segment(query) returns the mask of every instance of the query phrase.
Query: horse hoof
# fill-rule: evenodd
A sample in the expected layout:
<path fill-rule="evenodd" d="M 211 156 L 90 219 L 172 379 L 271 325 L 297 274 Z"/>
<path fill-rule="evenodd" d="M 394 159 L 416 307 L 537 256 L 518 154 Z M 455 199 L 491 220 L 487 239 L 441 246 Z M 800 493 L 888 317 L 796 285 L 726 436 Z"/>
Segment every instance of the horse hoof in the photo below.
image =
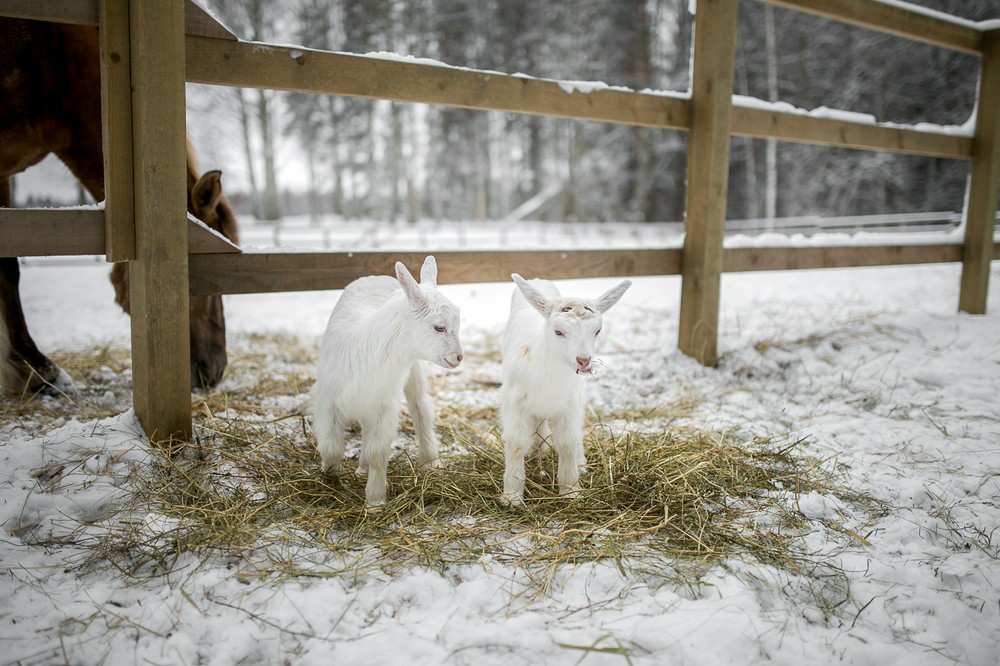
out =
<path fill-rule="evenodd" d="M 57 377 L 51 384 L 60 392 L 68 395 L 75 394 L 77 391 L 74 383 L 72 379 L 66 371 L 60 368 Z"/>

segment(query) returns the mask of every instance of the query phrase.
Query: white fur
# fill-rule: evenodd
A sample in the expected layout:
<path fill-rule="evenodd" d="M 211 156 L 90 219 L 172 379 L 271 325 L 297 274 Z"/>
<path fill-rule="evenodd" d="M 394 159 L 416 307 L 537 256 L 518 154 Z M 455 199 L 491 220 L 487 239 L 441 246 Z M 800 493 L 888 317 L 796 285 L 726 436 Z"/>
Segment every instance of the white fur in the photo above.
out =
<path fill-rule="evenodd" d="M 402 394 L 405 390 L 409 411 L 415 427 L 419 461 L 427 465 L 438 465 L 438 441 L 434 426 L 434 411 L 421 361 L 429 361 L 447 368 L 457 367 L 463 358 L 459 338 L 460 310 L 436 290 L 437 266 L 433 255 L 424 259 L 419 286 L 401 262 L 395 263 L 396 277 L 371 276 L 358 279 L 347 286 L 332 313 L 321 346 L 315 384 L 311 392 L 315 433 L 324 471 L 341 472 L 347 426 L 358 421 L 363 432 L 358 474 L 367 474 L 366 504 L 373 507 L 386 502 L 387 468 L 392 441 L 398 431 Z"/>
<path fill-rule="evenodd" d="M 516 274 L 511 276 L 517 286 L 512 296 L 510 312 L 502 343 L 502 384 L 500 392 L 500 414 L 505 453 L 504 491 L 501 500 L 508 505 L 522 506 L 525 478 L 525 455 L 537 444 L 546 443 L 559 454 L 557 478 L 561 495 L 579 490 L 579 469 L 586 463 L 583 448 L 584 411 L 581 376 L 591 373 L 596 344 L 602 325 L 602 315 L 618 301 L 631 284 L 627 279 L 597 299 L 563 298 L 553 282 L 536 279 L 526 281 Z"/>

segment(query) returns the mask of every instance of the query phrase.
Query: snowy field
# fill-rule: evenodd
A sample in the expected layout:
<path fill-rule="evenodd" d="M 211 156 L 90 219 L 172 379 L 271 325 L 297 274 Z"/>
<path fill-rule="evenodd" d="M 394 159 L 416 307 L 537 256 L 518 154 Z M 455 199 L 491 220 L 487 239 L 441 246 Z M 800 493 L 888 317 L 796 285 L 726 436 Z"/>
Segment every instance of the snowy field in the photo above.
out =
<path fill-rule="evenodd" d="M 989 316 L 957 315 L 958 265 L 729 275 L 723 278 L 719 368 L 706 369 L 676 351 L 680 278 L 641 278 L 607 316 L 601 351 L 604 367 L 586 387 L 589 404 L 597 416 L 624 409 L 643 411 L 684 400 L 694 406 L 683 423 L 739 436 L 803 439 L 806 455 L 839 476 L 844 486 L 884 508 L 874 513 L 819 493 L 775 493 L 801 515 L 803 527 L 792 535 L 813 564 L 796 572 L 736 556 L 712 564 L 692 585 L 675 585 L 670 577 L 636 573 L 632 563 L 605 561 L 563 565 L 551 573 L 545 594 L 533 594 L 536 573 L 485 558 L 470 564 L 288 577 L 245 577 L 230 557 L 181 556 L 171 571 L 133 576 L 89 560 L 89 544 L 100 537 L 130 503 L 129 470 L 154 456 L 122 397 L 96 391 L 118 415 L 80 420 L 60 415 L 67 406 L 48 398 L 33 409 L 0 410 L 0 563 L 0 664 L 477 664 L 752 664 L 996 664 L 1000 633 L 1000 263 L 993 262 Z M 28 321 L 40 348 L 67 353 L 127 345 L 128 321 L 115 307 L 104 263 L 34 260 L 23 268 L 22 291 Z M 231 356 L 251 353 L 264 334 L 293 337 L 314 350 L 338 292 L 225 297 Z M 449 380 L 499 379 L 495 355 L 512 284 L 441 287 L 462 309 L 466 361 Z M 616 283 L 615 279 L 561 282 L 564 291 L 593 297 Z M 462 401 L 440 381 L 437 402 L 442 407 Z M 304 393 L 287 396 L 287 409 L 304 409 Z M 101 372 L 75 379 L 82 386 L 103 382 Z M 219 390 L 243 380 L 228 376 Z"/>

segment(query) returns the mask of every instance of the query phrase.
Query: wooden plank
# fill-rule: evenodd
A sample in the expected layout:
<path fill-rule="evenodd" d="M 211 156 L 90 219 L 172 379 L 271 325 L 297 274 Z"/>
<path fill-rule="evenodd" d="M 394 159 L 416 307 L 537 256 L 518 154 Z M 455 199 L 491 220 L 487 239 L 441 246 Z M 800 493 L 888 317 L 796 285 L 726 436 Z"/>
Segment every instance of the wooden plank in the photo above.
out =
<path fill-rule="evenodd" d="M 238 253 L 243 250 L 221 234 L 208 227 L 188 214 L 188 254 L 227 253 Z"/>
<path fill-rule="evenodd" d="M 0 15 L 22 18 L 80 25 L 100 26 L 100 3 L 105 0 L 4 0 L 0 5 Z M 185 34 L 229 40 L 236 40 L 236 36 L 193 0 L 185 0 Z"/>
<path fill-rule="evenodd" d="M 130 0 L 130 37 L 132 66 L 136 241 L 136 259 L 130 263 L 129 281 L 131 310 L 134 406 L 138 417 L 150 439 L 182 438 L 189 441 L 192 427 L 190 390 L 188 272 L 186 204 L 187 196 L 185 162 L 184 19 L 183 4 L 174 0 Z"/>
<path fill-rule="evenodd" d="M 97 209 L 0 209 L 0 256 L 8 257 L 27 256 L 58 256 L 63 255 L 104 254 L 105 245 L 104 212 Z"/>
<path fill-rule="evenodd" d="M 185 0 L 185 34 L 231 40 L 237 40 L 236 36 L 193 0 Z"/>
<path fill-rule="evenodd" d="M 996 217 L 998 193 L 1000 189 L 1000 28 L 987 32 L 984 39 L 984 49 L 977 106 L 975 141 L 965 213 L 966 217 L 965 238 L 959 304 L 959 310 L 973 314 L 985 314 L 987 307 L 990 266 L 990 249 L 992 245 Z"/>
<path fill-rule="evenodd" d="M 132 138 L 132 119 L 128 0 L 99 0 L 101 27 L 99 31 L 100 45 L 102 124 L 104 175 L 106 242 L 105 253 L 108 261 L 123 261 L 135 258 L 135 240 Z"/>
<path fill-rule="evenodd" d="M 896 245 L 876 246 L 852 246 L 733 248 L 725 250 L 722 269 L 726 272 L 737 272 L 839 268 L 944 263 L 961 261 L 961 244 L 945 244 Z M 996 248 L 1000 254 L 1000 243 Z"/>
<path fill-rule="evenodd" d="M 221 40 L 189 36 L 187 40 L 187 81 L 194 83 L 260 88 L 434 104 L 464 108 L 514 112 L 654 127 L 684 129 L 688 127 L 689 101 L 682 96 L 647 94 L 615 89 L 600 89 L 582 93 L 571 84 L 490 72 L 348 54 L 319 51 L 303 48 Z"/>
<path fill-rule="evenodd" d="M 98 26 L 99 14 L 97 0 L 5 0 L 0 7 L 0 15 L 18 18 L 41 20 L 79 25 Z"/>
<path fill-rule="evenodd" d="M 918 41 L 976 55 L 982 53 L 982 32 L 969 24 L 943 14 L 923 11 L 916 7 L 911 9 L 901 4 L 892 4 L 875 0 L 761 0 L 771 4 Z"/>
<path fill-rule="evenodd" d="M 418 270 L 426 253 L 402 252 L 339 252 L 260 253 L 191 255 L 190 260 L 190 289 L 192 295 L 267 293 L 341 289 L 357 278 L 369 275 L 391 275 L 395 261 L 402 261 L 413 270 Z M 434 251 L 440 268 L 440 284 L 508 282 L 512 271 L 528 277 L 563 279 L 615 277 L 671 276 L 681 274 L 681 249 L 643 249 L 637 250 L 531 251 Z M 730 248 L 723 252 L 723 271 L 729 273 L 926 264 L 957 262 L 961 260 L 962 246 L 956 243 L 910 245 Z M 1000 259 L 1000 242 L 993 245 L 993 259 Z"/>
<path fill-rule="evenodd" d="M 52 256 L 105 255 L 106 239 L 104 211 L 97 209 L 54 208 L 50 209 L 0 209 L 0 237 L 3 241 L 0 247 L 0 256 Z M 188 252 L 195 254 L 237 253 L 242 251 L 240 247 L 194 220 L 188 216 Z"/>
<path fill-rule="evenodd" d="M 717 331 L 728 182 L 733 79 L 737 23 L 737 0 L 699 0 L 695 20 L 695 35 L 712 35 L 712 39 L 695 39 L 692 70 L 692 101 L 685 202 L 685 235 L 682 264 L 682 280 L 678 348 L 704 365 L 713 366 L 717 363 Z"/>
<path fill-rule="evenodd" d="M 745 106 L 735 101 L 732 113 L 732 131 L 734 135 L 756 138 L 772 137 L 786 141 L 915 154 L 939 157 L 969 159 L 972 155 L 972 138 L 968 136 L 869 124 Z"/>
<path fill-rule="evenodd" d="M 328 253 L 314 252 L 292 253 L 280 252 L 219 255 L 191 255 L 190 260 L 190 287 L 192 295 L 235 294 L 340 289 L 359 277 L 370 275 L 392 275 L 394 263 L 400 261 L 417 271 L 427 253 L 401 252 L 350 252 Z M 556 279 L 678 274 L 680 269 L 680 250 L 674 249 L 638 250 L 494 251 L 450 251 L 434 252 L 439 266 L 439 284 L 509 281 L 511 272 L 518 272 L 527 277 L 541 277 Z"/>

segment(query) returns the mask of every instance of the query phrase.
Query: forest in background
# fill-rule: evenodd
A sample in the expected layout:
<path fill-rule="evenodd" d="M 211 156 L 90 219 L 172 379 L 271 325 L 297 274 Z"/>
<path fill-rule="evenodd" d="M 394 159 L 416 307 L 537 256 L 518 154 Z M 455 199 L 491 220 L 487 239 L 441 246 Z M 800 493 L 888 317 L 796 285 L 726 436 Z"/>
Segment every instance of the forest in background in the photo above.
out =
<path fill-rule="evenodd" d="M 227 189 L 240 211 L 273 221 L 290 214 L 333 214 L 347 219 L 416 220 L 539 219 L 573 221 L 674 221 L 683 219 L 687 132 L 349 98 L 189 85 L 189 126 L 202 152 L 227 154 Z M 358 53 L 389 52 L 437 60 L 450 65 L 574 81 L 597 81 L 638 90 L 687 91 L 693 21 L 687 0 L 363 0 L 207 0 L 208 8 L 242 39 Z M 824 107 L 868 114 L 882 123 L 964 125 L 974 112 L 979 58 L 747 0 L 741 1 L 734 93 L 810 109 Z M 830 216 L 962 210 L 969 162 L 733 137 L 727 218 L 768 218 L 807 215 Z M 997 0 L 926 0 L 918 4 L 974 21 L 1000 18 Z"/>

